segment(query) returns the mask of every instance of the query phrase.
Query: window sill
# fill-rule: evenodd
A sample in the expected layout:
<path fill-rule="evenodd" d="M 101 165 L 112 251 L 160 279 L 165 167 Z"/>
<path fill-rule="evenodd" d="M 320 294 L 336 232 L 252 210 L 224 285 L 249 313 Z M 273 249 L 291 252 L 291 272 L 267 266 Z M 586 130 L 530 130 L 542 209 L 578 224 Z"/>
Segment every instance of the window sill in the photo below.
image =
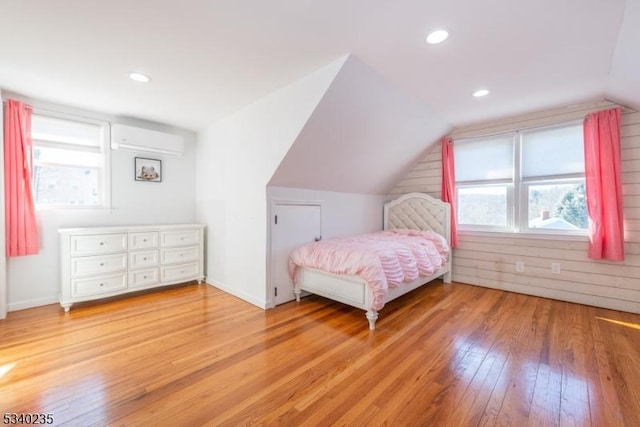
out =
<path fill-rule="evenodd" d="M 526 233 L 507 231 L 489 231 L 467 230 L 462 230 L 458 229 L 458 236 L 466 236 L 464 235 L 472 236 L 495 237 L 518 238 L 527 239 L 550 240 L 576 241 L 583 242 L 587 242 L 589 239 L 587 235 L 575 234 L 555 234 L 533 233 Z"/>
<path fill-rule="evenodd" d="M 114 210 L 112 207 L 104 206 L 78 206 L 74 207 L 70 206 L 52 206 L 50 207 L 36 207 L 36 213 L 41 214 L 73 212 L 106 212 L 110 213 Z"/>

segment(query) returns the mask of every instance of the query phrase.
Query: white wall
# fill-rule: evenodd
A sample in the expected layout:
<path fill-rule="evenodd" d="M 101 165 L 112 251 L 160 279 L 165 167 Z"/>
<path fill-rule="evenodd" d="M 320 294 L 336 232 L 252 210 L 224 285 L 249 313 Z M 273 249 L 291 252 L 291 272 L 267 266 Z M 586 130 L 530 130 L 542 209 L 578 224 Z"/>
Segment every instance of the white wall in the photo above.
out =
<path fill-rule="evenodd" d="M 514 233 L 459 233 L 459 246 L 453 253 L 453 280 L 471 284 L 608 308 L 640 313 L 640 113 L 624 108 L 622 118 L 621 145 L 625 243 L 625 261 L 619 262 L 590 260 L 587 256 L 588 238 L 575 238 L 547 239 L 532 235 L 518 235 Z M 454 138 L 468 138 L 563 122 L 582 118 L 590 112 L 615 107 L 612 103 L 605 101 L 596 101 L 538 112 L 491 122 L 481 123 L 456 129 L 450 134 Z M 393 197 L 412 191 L 421 191 L 440 198 L 441 186 L 441 152 L 439 144 L 405 178 L 398 182 L 391 193 Z M 561 264 L 561 274 L 552 274 L 550 268 L 553 261 Z M 516 261 L 522 261 L 525 265 L 525 272 L 515 272 Z"/>
<path fill-rule="evenodd" d="M 416 160 L 424 151 L 426 142 L 438 139 L 452 128 L 444 119 L 423 105 L 411 95 L 402 91 L 357 58 L 351 55 L 347 60 L 269 182 L 270 186 L 304 188 L 320 190 L 364 194 L 384 194 L 414 165 Z"/>
<path fill-rule="evenodd" d="M 266 266 L 267 244 L 267 208 L 266 185 L 344 62 L 345 58 L 341 58 L 316 72 L 267 96 L 219 122 L 212 124 L 198 135 L 197 178 L 197 220 L 207 224 L 207 282 L 263 308 L 267 306 Z"/>
<path fill-rule="evenodd" d="M 58 302 L 59 271 L 59 249 L 58 228 L 72 227 L 174 223 L 190 223 L 195 221 L 195 134 L 191 132 L 133 119 L 128 119 L 102 115 L 25 99 L 36 109 L 40 108 L 102 120 L 122 123 L 182 134 L 185 138 L 185 154 L 179 158 L 174 158 L 120 151 L 111 151 L 111 209 L 63 210 L 43 210 L 37 212 L 40 240 L 40 250 L 38 255 L 10 258 L 7 264 L 8 301 L 9 311 Z M 136 155 L 146 157 L 162 159 L 163 177 L 161 183 L 134 181 L 134 159 Z"/>
<path fill-rule="evenodd" d="M 322 201 L 324 209 L 322 214 L 323 238 L 336 237 L 381 230 L 383 226 L 383 209 L 386 195 L 375 195 L 326 191 L 271 186 L 266 189 L 270 210 L 274 201 Z"/>
<path fill-rule="evenodd" d="M 383 229 L 383 207 L 386 196 L 312 190 L 308 189 L 291 188 L 270 186 L 267 190 L 268 208 L 268 218 L 274 217 L 271 211 L 275 202 L 320 202 L 322 206 L 321 221 L 323 239 L 376 231 Z M 271 254 L 276 252 L 278 248 L 272 248 L 271 243 L 272 222 L 269 220 L 268 235 L 268 244 L 269 250 L 267 272 L 269 280 L 267 306 L 272 306 L 273 286 L 271 274 L 273 258 Z"/>
<path fill-rule="evenodd" d="M 0 319 L 4 319 L 7 314 L 7 297 L 6 274 L 6 261 L 5 257 L 6 253 L 5 238 L 5 218 L 4 195 L 4 127 L 3 123 L 4 115 L 4 109 L 0 107 L 0 194 L 3 194 L 0 198 Z M 2 95 L 2 91 L 0 88 L 0 102 L 3 98 Z"/>

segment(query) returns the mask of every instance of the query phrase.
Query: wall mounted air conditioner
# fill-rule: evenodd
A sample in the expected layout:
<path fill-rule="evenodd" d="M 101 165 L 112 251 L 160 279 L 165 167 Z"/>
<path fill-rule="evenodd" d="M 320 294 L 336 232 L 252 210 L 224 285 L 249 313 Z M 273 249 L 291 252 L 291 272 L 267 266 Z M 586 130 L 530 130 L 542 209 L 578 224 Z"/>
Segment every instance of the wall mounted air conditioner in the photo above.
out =
<path fill-rule="evenodd" d="M 184 151 L 184 141 L 182 136 L 143 128 L 119 124 L 111 124 L 111 145 L 112 149 L 132 151 L 140 153 L 150 153 L 168 156 L 181 156 Z"/>

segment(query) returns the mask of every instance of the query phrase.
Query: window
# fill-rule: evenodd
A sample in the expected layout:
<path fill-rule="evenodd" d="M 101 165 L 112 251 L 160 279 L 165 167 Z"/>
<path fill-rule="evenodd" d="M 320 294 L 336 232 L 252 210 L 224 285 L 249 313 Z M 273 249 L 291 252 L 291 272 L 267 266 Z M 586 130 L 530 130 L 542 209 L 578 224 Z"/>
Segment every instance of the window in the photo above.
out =
<path fill-rule="evenodd" d="M 106 143 L 108 136 L 108 123 L 42 114 L 34 112 L 32 119 L 33 159 L 33 184 L 35 203 L 38 208 L 105 207 L 109 206 L 108 175 L 108 150 Z"/>
<path fill-rule="evenodd" d="M 505 231 L 556 234 L 585 234 L 588 227 L 585 192 L 583 135 L 581 124 L 568 124 L 562 126 L 521 131 L 493 137 L 455 142 L 455 159 L 458 224 L 461 230 Z"/>

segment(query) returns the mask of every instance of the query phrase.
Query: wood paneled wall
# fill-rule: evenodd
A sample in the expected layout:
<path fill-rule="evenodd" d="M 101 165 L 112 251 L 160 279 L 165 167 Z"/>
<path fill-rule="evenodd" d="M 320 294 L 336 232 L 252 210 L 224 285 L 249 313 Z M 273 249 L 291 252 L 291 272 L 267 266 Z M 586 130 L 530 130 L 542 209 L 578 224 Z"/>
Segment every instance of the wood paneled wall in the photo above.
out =
<path fill-rule="evenodd" d="M 595 261 L 587 258 L 587 239 L 541 238 L 529 235 L 477 233 L 459 233 L 459 246 L 453 254 L 453 280 L 460 282 L 614 309 L 640 313 L 640 112 L 623 107 L 622 128 L 622 168 L 625 239 L 625 262 Z M 558 123 L 583 118 L 587 113 L 617 106 L 609 101 L 595 101 L 454 129 L 450 136 L 456 139 L 485 136 L 521 129 Z M 390 196 L 395 197 L 412 191 L 425 192 L 435 197 L 441 197 L 441 154 L 439 142 L 411 172 L 392 189 Z M 551 262 L 558 262 L 561 266 L 561 274 L 551 274 Z M 525 262 L 525 272 L 515 272 L 516 261 Z"/>

